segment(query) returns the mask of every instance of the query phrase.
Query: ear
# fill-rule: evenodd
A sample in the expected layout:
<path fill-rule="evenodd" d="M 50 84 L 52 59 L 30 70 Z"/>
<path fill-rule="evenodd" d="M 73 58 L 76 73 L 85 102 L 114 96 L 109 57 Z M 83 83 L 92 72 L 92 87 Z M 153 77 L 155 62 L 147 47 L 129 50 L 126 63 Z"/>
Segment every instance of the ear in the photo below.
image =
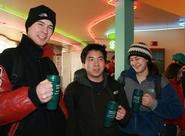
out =
<path fill-rule="evenodd" d="M 85 64 L 83 62 L 82 67 L 85 68 Z"/>

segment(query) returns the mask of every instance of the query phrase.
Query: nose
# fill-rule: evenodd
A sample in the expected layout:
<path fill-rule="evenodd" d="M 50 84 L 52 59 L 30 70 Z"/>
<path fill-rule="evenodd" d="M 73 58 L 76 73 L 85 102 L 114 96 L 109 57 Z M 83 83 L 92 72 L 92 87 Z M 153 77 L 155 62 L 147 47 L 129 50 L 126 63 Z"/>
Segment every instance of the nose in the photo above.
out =
<path fill-rule="evenodd" d="M 43 29 L 42 29 L 45 34 L 49 33 L 48 32 L 48 28 L 47 27 L 43 27 Z"/>
<path fill-rule="evenodd" d="M 99 65 L 99 60 L 97 59 L 95 59 L 94 63 L 95 65 Z"/>

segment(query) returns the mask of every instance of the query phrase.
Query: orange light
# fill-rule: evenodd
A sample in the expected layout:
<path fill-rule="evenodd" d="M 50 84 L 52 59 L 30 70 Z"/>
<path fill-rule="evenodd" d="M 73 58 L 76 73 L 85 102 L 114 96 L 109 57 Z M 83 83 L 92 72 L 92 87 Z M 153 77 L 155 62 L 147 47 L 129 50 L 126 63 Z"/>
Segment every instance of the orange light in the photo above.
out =
<path fill-rule="evenodd" d="M 115 0 L 107 0 L 107 3 L 110 5 L 115 6 L 116 3 Z"/>
<path fill-rule="evenodd" d="M 110 12 L 106 14 L 96 18 L 96 19 L 89 23 L 88 27 L 87 28 L 88 32 L 92 39 L 96 42 L 98 42 L 95 37 L 95 34 L 92 29 L 93 27 L 101 22 L 114 16 L 115 16 L 115 11 L 111 11 L 113 12 Z M 106 2 L 110 5 L 115 6 L 116 2 L 116 0 L 106 0 Z M 134 8 L 133 6 L 134 10 L 137 9 L 137 0 L 134 0 Z"/>
<path fill-rule="evenodd" d="M 138 1 L 136 0 L 134 0 L 134 7 L 133 5 L 134 10 L 137 9 L 138 5 Z"/>
<path fill-rule="evenodd" d="M 88 32 L 91 37 L 94 41 L 96 41 L 94 32 L 92 30 L 93 27 L 101 22 L 114 16 L 115 16 L 115 11 L 111 11 L 113 12 L 110 12 L 104 15 L 97 18 L 91 22 L 90 23 L 87 28 L 88 30 Z"/>

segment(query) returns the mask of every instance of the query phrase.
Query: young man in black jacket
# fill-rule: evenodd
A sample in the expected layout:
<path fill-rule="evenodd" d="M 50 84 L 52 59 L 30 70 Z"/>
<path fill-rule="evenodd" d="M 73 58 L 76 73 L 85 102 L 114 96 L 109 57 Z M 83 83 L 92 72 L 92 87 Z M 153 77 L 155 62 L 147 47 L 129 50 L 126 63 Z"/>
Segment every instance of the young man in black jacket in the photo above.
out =
<path fill-rule="evenodd" d="M 75 72 L 74 81 L 68 85 L 65 91 L 64 96 L 64 100 L 66 104 L 68 111 L 69 117 L 67 121 L 67 127 L 66 136 L 120 136 L 122 135 L 119 130 L 118 125 L 125 126 L 127 125 L 130 115 L 127 99 L 121 85 L 116 81 L 110 77 L 104 71 L 105 67 L 105 63 L 107 54 L 104 46 L 97 44 L 88 44 L 83 50 L 81 54 L 81 60 L 84 68 Z M 117 110 L 116 115 L 112 124 L 110 127 L 104 127 L 104 118 L 106 110 L 106 106 L 109 101 L 116 101 L 119 105 Z"/>
<path fill-rule="evenodd" d="M 61 98 L 57 110 L 52 111 L 46 110 L 46 103 L 51 100 L 52 96 L 52 85 L 50 81 L 46 79 L 47 75 L 52 74 L 58 75 L 58 72 L 53 62 L 47 57 L 43 56 L 43 49 L 46 44 L 52 35 L 54 31 L 56 22 L 55 16 L 55 12 L 49 8 L 43 5 L 37 7 L 31 8 L 27 19 L 25 24 L 26 28 L 27 35 L 23 35 L 18 47 L 5 50 L 0 56 L 0 122 L 0 136 L 5 136 L 65 136 L 65 118 L 64 113 L 65 109 L 62 105 L 62 100 Z"/>

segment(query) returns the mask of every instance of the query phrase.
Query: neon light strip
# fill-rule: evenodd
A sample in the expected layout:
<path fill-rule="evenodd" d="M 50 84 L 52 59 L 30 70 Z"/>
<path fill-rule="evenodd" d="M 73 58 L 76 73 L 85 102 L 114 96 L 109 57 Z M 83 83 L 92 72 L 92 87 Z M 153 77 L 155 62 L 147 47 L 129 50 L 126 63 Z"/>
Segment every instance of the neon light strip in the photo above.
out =
<path fill-rule="evenodd" d="M 92 30 L 93 27 L 101 22 L 114 16 L 115 16 L 115 11 L 111 11 L 113 12 L 110 12 L 105 15 L 101 16 L 97 18 L 91 22 L 89 24 L 87 28 L 89 34 L 94 41 L 97 42 L 97 40 L 96 40 L 94 32 Z M 107 3 L 110 5 L 115 6 L 116 3 L 114 2 L 117 0 L 107 0 Z M 138 1 L 134 0 L 134 9 L 138 8 L 137 7 L 137 2 Z"/>
<path fill-rule="evenodd" d="M 88 27 L 87 28 L 89 34 L 94 41 L 97 42 L 97 40 L 96 40 L 94 32 L 92 30 L 93 27 L 101 22 L 110 18 L 114 16 L 115 16 L 115 11 L 112 11 L 106 14 L 96 18 L 96 19 L 89 23 Z M 107 3 L 114 6 L 115 4 L 115 0 L 108 0 Z"/>
<path fill-rule="evenodd" d="M 101 22 L 114 16 L 115 16 L 115 11 L 111 11 L 113 12 L 110 12 L 100 17 L 99 17 L 94 20 L 89 24 L 87 30 L 88 28 L 88 32 L 91 37 L 95 42 L 96 40 L 95 35 L 92 30 L 93 27 Z"/>
<path fill-rule="evenodd" d="M 23 14 L 18 11 L 7 6 L 5 6 L 2 4 L 0 4 L 0 10 L 4 11 L 12 15 L 16 16 L 25 20 L 27 19 L 27 16 L 24 14 Z M 63 31 L 57 27 L 56 26 L 55 32 L 56 32 L 64 36 L 77 42 L 84 46 L 88 43 L 82 41 L 82 40 L 78 38 Z M 62 42 L 63 44 L 63 41 L 59 41 Z"/>

